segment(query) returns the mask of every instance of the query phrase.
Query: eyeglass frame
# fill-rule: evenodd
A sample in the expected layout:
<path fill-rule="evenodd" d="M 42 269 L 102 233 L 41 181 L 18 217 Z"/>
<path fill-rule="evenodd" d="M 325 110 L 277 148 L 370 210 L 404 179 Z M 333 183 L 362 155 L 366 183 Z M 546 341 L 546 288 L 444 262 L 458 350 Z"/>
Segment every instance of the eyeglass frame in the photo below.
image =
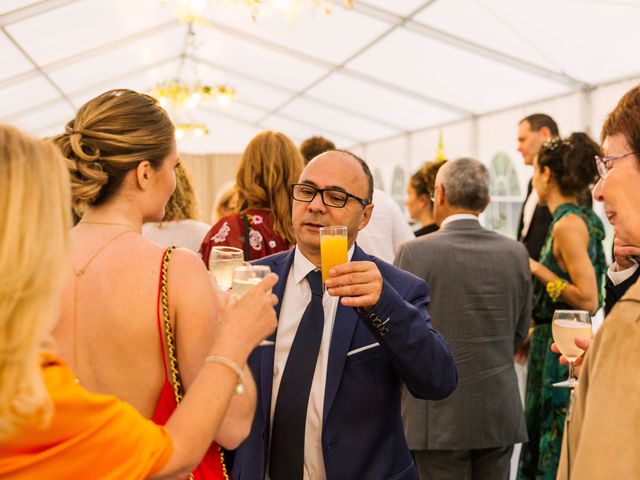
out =
<path fill-rule="evenodd" d="M 606 156 L 602 157 L 598 155 L 595 155 L 594 158 L 596 162 L 596 167 L 598 175 L 600 179 L 604 179 L 604 178 L 610 169 L 609 164 L 615 160 L 621 159 L 638 154 L 637 152 L 629 152 L 623 155 L 613 156 Z"/>
<path fill-rule="evenodd" d="M 318 188 L 311 184 L 305 183 L 295 183 L 291 185 L 291 195 L 294 200 L 303 202 L 310 203 L 315 199 L 318 194 L 320 194 L 321 200 L 324 206 L 331 208 L 344 208 L 346 205 L 349 198 L 351 198 L 359 202 L 363 209 L 367 206 L 371 204 L 371 202 L 340 189 L 336 188 Z M 324 192 L 328 192 L 326 191 L 339 193 L 345 195 L 345 202 L 340 206 L 327 204 L 324 198 Z M 299 199 L 295 197 L 294 192 L 297 186 L 311 188 L 315 190 L 314 195 L 308 200 Z"/>

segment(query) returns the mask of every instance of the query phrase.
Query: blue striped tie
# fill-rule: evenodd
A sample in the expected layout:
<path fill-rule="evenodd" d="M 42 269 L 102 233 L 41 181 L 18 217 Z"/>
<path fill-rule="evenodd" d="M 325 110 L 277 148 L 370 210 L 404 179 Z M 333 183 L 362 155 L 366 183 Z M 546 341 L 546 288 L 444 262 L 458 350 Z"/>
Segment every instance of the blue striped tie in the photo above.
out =
<path fill-rule="evenodd" d="M 272 426 L 269 472 L 270 480 L 302 480 L 304 468 L 304 444 L 306 417 L 309 395 L 323 333 L 324 313 L 322 302 L 323 294 L 320 271 L 312 271 L 306 276 L 311 289 L 312 297 L 303 315 L 290 350 L 279 388 Z"/>

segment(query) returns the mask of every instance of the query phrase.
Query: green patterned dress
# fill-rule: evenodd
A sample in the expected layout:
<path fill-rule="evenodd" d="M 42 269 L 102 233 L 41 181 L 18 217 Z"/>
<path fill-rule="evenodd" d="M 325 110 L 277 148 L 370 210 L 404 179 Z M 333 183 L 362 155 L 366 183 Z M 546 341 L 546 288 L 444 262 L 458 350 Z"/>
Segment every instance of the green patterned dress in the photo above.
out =
<path fill-rule="evenodd" d="M 553 303 L 546 290 L 546 285 L 534 279 L 533 306 L 532 314 L 535 326 L 532 336 L 528 364 L 525 409 L 525 414 L 529 441 L 523 445 L 519 463 L 518 480 L 541 479 L 555 479 L 561 448 L 565 417 L 570 393 L 569 389 L 552 387 L 552 383 L 567 379 L 568 367 L 559 364 L 557 355 L 550 350 L 552 339 L 551 320 L 555 309 L 575 309 L 561 300 Z M 587 226 L 589 234 L 588 254 L 595 271 L 599 295 L 599 304 L 602 303 L 602 288 L 606 263 L 602 243 L 604 236 L 604 228 L 602 222 L 592 210 L 572 204 L 562 204 L 554 211 L 552 222 L 540 255 L 540 263 L 571 284 L 569 274 L 560 268 L 553 253 L 554 237 L 550 234 L 556 222 L 568 215 L 575 214 L 582 218 Z"/>

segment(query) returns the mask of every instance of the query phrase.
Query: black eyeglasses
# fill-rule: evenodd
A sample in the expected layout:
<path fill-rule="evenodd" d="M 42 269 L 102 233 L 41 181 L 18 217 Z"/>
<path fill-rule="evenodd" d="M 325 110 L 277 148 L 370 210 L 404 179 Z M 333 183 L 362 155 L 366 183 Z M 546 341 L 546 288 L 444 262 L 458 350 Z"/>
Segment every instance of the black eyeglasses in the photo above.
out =
<path fill-rule="evenodd" d="M 335 208 L 343 208 L 346 204 L 349 198 L 351 198 L 359 202 L 364 209 L 370 202 L 362 198 L 341 190 L 333 189 L 320 189 L 308 184 L 292 184 L 292 196 L 295 200 L 309 203 L 312 202 L 316 195 L 319 193 L 322 201 L 325 206 Z"/>
<path fill-rule="evenodd" d="M 597 155 L 595 157 L 598 174 L 601 179 L 603 179 L 611 167 L 611 163 L 615 160 L 618 160 L 630 156 L 638 154 L 635 152 L 630 152 L 625 154 L 617 156 L 609 156 L 601 157 Z"/>

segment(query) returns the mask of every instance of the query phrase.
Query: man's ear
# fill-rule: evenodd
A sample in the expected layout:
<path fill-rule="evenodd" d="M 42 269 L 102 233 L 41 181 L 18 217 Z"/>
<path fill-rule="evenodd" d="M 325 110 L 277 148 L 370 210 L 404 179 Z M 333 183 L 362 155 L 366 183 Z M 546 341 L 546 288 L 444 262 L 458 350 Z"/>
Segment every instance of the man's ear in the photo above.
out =
<path fill-rule="evenodd" d="M 373 211 L 374 205 L 373 203 L 369 203 L 371 204 L 366 205 L 363 210 L 363 215 L 359 225 L 358 230 L 359 231 L 366 227 L 370 220 Z"/>
<path fill-rule="evenodd" d="M 484 206 L 479 212 L 479 214 L 485 211 L 486 209 L 489 205 L 491 201 L 491 197 L 489 196 L 488 195 L 487 200 Z"/>
<path fill-rule="evenodd" d="M 153 167 L 149 161 L 142 161 L 137 165 L 136 170 L 136 180 L 138 185 L 142 190 L 146 190 L 149 188 L 151 180 L 153 173 Z"/>
<path fill-rule="evenodd" d="M 552 135 L 551 131 L 548 126 L 544 126 L 540 128 L 539 133 L 539 134 L 543 139 L 545 141 L 552 137 Z"/>

